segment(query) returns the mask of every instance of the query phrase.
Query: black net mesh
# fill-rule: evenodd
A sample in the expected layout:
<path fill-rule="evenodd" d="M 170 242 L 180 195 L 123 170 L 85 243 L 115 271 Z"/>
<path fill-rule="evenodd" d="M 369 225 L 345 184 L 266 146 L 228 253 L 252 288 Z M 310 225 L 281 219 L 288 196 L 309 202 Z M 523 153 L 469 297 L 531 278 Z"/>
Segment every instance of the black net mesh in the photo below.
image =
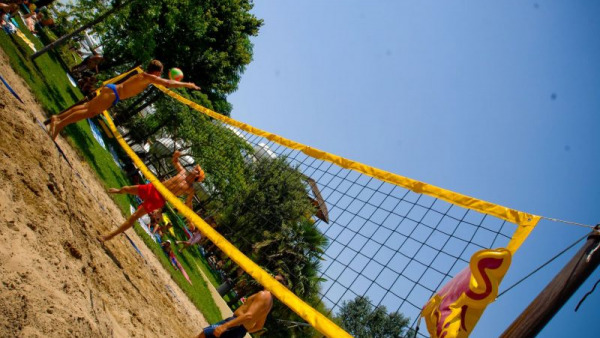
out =
<path fill-rule="evenodd" d="M 212 125 L 237 137 L 253 149 L 244 151 L 245 158 L 249 163 L 255 161 L 282 158 L 294 169 L 288 175 L 295 175 L 305 183 L 306 193 L 315 207 L 313 218 L 314 226 L 328 239 L 318 274 L 322 279 L 319 296 L 331 315 L 336 315 L 345 301 L 350 301 L 359 296 L 367 296 L 373 306 L 384 305 L 389 312 L 398 311 L 410 318 L 413 326 L 418 318 L 422 307 L 439 288 L 467 266 L 472 254 L 480 249 L 505 247 L 516 228 L 514 224 L 425 195 L 417 193 L 326 161 L 310 157 L 303 153 L 213 119 Z M 211 128 L 202 147 L 218 151 L 225 146 L 217 133 Z M 173 100 L 172 104 L 187 110 L 183 104 Z M 269 217 L 263 217 L 261 221 L 270 222 Z M 247 256 L 252 256 L 252 252 L 244 252 Z M 245 237 L 236 239 L 243 242 Z M 246 243 L 249 247 L 254 243 Z"/>

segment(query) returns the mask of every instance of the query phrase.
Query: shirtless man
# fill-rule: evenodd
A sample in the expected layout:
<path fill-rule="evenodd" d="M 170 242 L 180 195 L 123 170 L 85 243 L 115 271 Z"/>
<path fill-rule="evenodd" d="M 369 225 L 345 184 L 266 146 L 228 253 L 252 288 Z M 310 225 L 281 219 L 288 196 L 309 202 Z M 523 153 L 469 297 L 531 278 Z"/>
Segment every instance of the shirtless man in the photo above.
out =
<path fill-rule="evenodd" d="M 242 338 L 247 332 L 252 333 L 259 331 L 263 328 L 265 322 L 268 314 L 271 310 L 273 305 L 273 296 L 269 291 L 263 290 L 249 297 L 243 305 L 235 311 L 233 316 L 203 329 L 203 330 L 196 338 L 211 338 L 215 337 L 228 338 Z M 278 275 L 274 278 L 285 286 L 285 280 L 283 276 Z"/>
<path fill-rule="evenodd" d="M 159 84 L 171 88 L 179 88 L 183 87 L 195 90 L 201 89 L 193 83 L 187 83 L 160 78 L 163 68 L 162 62 L 153 59 L 148 66 L 146 72 L 135 75 L 120 84 L 108 84 L 103 87 L 97 96 L 85 103 L 74 106 L 62 113 L 51 117 L 49 129 L 50 136 L 54 140 L 63 128 L 70 124 L 95 116 L 114 105 L 120 101 L 138 95 L 143 91 L 151 84 Z"/>
<path fill-rule="evenodd" d="M 94 71 L 94 69 L 97 75 L 99 72 L 99 66 L 103 61 L 104 63 L 104 59 L 101 55 L 97 54 L 93 54 L 93 55 L 87 57 L 79 64 L 71 68 L 71 73 L 78 74 L 84 71 L 85 70 L 89 70 Z"/>
<path fill-rule="evenodd" d="M 111 233 L 98 237 L 101 242 L 107 241 L 130 228 L 139 218 L 148 213 L 162 209 L 165 203 L 165 200 L 152 183 L 142 185 L 126 186 L 119 189 L 114 188 L 108 189 L 108 193 L 124 194 L 122 193 L 138 195 L 143 201 L 139 208 L 120 226 Z M 191 208 L 194 195 L 195 195 L 194 182 L 202 182 L 205 177 L 204 173 L 199 165 L 195 166 L 192 171 L 186 171 L 184 167 L 178 162 L 181 152 L 177 151 L 173 154 L 172 162 L 178 173 L 173 177 L 161 183 L 176 196 L 180 196 L 187 195 L 185 204 Z"/>

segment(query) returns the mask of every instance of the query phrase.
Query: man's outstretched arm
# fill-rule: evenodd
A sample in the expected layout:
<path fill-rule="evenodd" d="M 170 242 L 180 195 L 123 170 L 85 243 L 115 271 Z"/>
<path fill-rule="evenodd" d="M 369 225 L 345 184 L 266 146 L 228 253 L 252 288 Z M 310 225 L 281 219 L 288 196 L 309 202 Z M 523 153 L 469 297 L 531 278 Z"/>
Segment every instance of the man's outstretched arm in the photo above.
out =
<path fill-rule="evenodd" d="M 192 189 L 188 194 L 186 198 L 185 205 L 192 210 L 193 210 L 192 205 L 193 200 L 195 192 L 196 191 Z M 192 227 L 193 222 L 192 221 L 191 219 L 186 217 L 188 227 Z M 195 225 L 194 226 L 195 228 Z"/>
<path fill-rule="evenodd" d="M 162 85 L 169 88 L 186 88 L 194 90 L 200 90 L 202 89 L 194 84 L 195 83 L 189 82 L 180 82 L 178 81 L 165 79 L 154 75 L 145 73 L 145 76 L 149 79 L 151 83 L 158 84 Z"/>
<path fill-rule="evenodd" d="M 180 172 L 185 171 L 185 168 L 179 163 L 179 159 L 181 155 L 180 151 L 176 150 L 173 155 L 172 160 L 173 165 L 178 172 Z"/>
<path fill-rule="evenodd" d="M 191 190 L 188 194 L 186 198 L 185 204 L 191 209 L 192 209 L 192 204 L 195 192 L 195 190 L 191 189 Z"/>

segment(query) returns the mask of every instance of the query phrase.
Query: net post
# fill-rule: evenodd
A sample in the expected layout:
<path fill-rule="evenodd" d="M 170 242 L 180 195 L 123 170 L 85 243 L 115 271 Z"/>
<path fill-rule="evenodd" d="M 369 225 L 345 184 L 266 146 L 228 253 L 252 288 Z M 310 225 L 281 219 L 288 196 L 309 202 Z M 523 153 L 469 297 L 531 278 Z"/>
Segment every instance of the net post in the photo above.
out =
<path fill-rule="evenodd" d="M 501 337 L 505 338 L 514 337 L 534 337 L 538 334 L 584 282 L 600 263 L 600 225 L 599 223 L 589 235 L 585 244 L 546 287 L 508 328 L 504 332 Z"/>

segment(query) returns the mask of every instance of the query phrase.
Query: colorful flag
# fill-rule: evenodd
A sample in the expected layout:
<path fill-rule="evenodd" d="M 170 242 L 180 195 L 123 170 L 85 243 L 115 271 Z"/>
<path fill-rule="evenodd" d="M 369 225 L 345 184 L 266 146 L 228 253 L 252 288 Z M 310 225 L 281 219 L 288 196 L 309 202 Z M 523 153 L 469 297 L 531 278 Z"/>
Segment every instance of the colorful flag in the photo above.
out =
<path fill-rule="evenodd" d="M 499 285 L 510 266 L 512 254 L 509 250 L 502 248 L 497 249 L 487 249 L 478 251 L 472 256 L 469 266 L 464 269 L 435 294 L 423 308 L 422 315 L 425 319 L 428 330 L 432 338 L 441 338 L 468 337 L 487 306 L 496 299 Z"/>

